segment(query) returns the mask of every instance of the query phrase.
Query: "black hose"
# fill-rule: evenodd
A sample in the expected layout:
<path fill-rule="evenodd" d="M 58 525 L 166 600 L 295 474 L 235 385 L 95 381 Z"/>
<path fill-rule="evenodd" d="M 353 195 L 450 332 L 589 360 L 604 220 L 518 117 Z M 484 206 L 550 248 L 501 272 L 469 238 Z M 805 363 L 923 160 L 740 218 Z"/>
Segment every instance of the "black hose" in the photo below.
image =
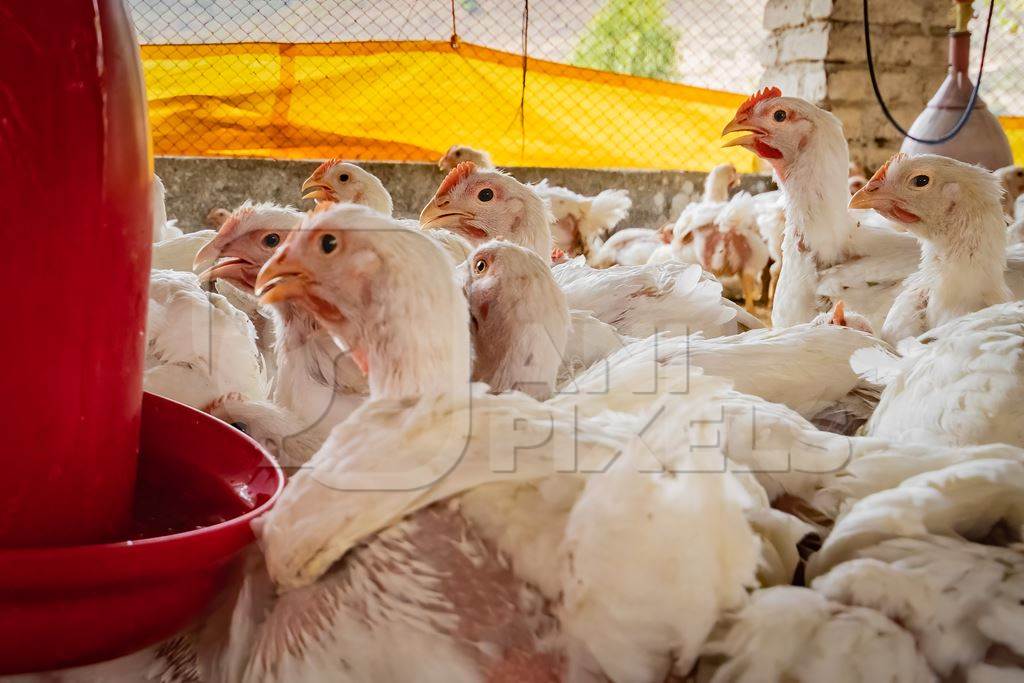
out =
<path fill-rule="evenodd" d="M 967 122 L 975 106 L 981 85 L 990 29 L 992 21 L 995 0 L 990 1 L 978 73 L 975 84 L 965 110 L 951 131 L 942 137 L 935 139 L 923 139 L 913 136 L 898 123 L 889 110 L 880 91 L 874 67 L 870 38 L 869 6 L 869 0 L 863 0 L 863 23 L 867 61 L 871 82 L 875 96 L 885 116 L 894 128 L 907 138 L 919 143 L 929 145 L 936 145 L 949 141 L 959 133 Z"/>

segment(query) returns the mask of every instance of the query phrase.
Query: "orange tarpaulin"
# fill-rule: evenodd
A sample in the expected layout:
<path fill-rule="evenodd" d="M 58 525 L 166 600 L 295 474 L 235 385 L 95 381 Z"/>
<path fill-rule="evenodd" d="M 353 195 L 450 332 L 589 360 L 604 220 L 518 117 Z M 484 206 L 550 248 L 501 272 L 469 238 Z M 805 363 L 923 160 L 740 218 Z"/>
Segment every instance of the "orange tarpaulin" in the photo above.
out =
<path fill-rule="evenodd" d="M 489 151 L 498 165 L 706 170 L 729 160 L 742 171 L 756 171 L 757 161 L 743 149 L 721 149 L 720 131 L 746 96 L 538 60 L 529 59 L 522 118 L 522 57 L 467 43 L 455 49 L 443 41 L 386 41 L 292 44 L 264 43 L 144 45 L 142 49 L 155 151 L 162 155 L 249 156 L 288 158 L 322 158 L 335 155 L 364 160 L 434 161 L 453 143 L 467 144 Z M 1003 123 L 1018 159 L 1024 157 L 1024 118 L 1004 118 Z"/>

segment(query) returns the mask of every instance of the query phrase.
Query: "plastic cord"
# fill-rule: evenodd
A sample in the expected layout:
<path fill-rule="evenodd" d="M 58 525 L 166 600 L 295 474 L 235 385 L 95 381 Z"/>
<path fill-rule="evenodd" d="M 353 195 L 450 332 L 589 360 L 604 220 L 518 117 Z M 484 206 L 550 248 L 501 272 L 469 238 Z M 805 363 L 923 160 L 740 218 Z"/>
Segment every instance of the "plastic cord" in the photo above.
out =
<path fill-rule="evenodd" d="M 880 91 L 874 67 L 870 35 L 869 6 L 869 0 L 863 0 L 863 22 L 867 62 L 871 82 L 875 96 L 885 116 L 893 127 L 907 138 L 919 143 L 929 145 L 936 145 L 949 141 L 959 133 L 968 121 L 976 103 L 981 84 L 995 0 L 990 1 L 978 73 L 970 98 L 964 111 L 955 125 L 950 132 L 937 139 L 924 139 L 913 136 L 896 121 L 888 108 Z"/>

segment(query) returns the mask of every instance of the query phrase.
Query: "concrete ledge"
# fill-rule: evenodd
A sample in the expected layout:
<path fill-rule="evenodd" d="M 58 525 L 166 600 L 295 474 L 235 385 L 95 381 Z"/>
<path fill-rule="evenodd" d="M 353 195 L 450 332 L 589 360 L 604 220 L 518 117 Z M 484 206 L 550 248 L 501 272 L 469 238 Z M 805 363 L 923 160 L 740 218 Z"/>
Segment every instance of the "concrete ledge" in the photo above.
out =
<path fill-rule="evenodd" d="M 205 228 L 205 216 L 211 208 L 221 207 L 231 209 L 248 199 L 289 204 L 302 209 L 312 208 L 312 201 L 301 201 L 299 189 L 303 181 L 320 162 L 314 161 L 221 158 L 158 157 L 155 162 L 156 172 L 166 184 L 168 216 L 179 220 L 179 226 L 187 232 Z M 705 174 L 697 172 L 683 172 L 515 167 L 506 169 L 523 182 L 535 182 L 546 178 L 552 183 L 588 195 L 610 188 L 626 188 L 634 202 L 631 214 L 620 227 L 658 227 L 675 218 L 686 204 L 699 199 Z M 432 196 L 443 177 L 435 165 L 423 163 L 366 162 L 359 164 L 380 178 L 393 196 L 396 217 L 415 217 Z M 743 178 L 742 187 L 754 193 L 772 189 L 770 176 L 748 175 Z"/>

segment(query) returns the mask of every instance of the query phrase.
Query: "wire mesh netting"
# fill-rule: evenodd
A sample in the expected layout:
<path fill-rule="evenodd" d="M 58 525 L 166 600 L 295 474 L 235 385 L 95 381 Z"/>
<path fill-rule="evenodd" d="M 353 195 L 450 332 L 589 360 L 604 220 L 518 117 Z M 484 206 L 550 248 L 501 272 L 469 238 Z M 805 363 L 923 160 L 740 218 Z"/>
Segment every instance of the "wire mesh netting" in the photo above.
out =
<path fill-rule="evenodd" d="M 678 82 L 733 92 L 745 92 L 755 85 L 761 73 L 758 51 L 764 35 L 761 22 L 765 0 L 729 0 L 709 4 L 706 0 L 584 0 L 580 2 L 533 2 L 529 8 L 528 49 L 534 58 Z M 452 6 L 447 0 L 396 0 L 368 3 L 321 0 L 225 0 L 178 2 L 171 0 L 129 0 L 141 43 L 158 45 L 247 42 L 315 43 L 381 41 L 449 40 L 454 12 L 456 30 L 463 41 L 515 53 L 523 48 L 524 0 L 456 0 Z"/>
<path fill-rule="evenodd" d="M 717 1 L 712 13 L 704 0 L 588 0 L 570 3 L 503 0 L 399 0 L 364 3 L 317 0 L 191 0 L 130 0 L 145 62 L 156 153 L 181 154 L 317 157 L 339 154 L 355 159 L 434 160 L 453 143 L 486 146 L 498 163 L 606 167 L 708 168 L 735 154 L 735 163 L 750 166 L 750 157 L 711 145 L 696 148 L 689 143 L 695 131 L 714 141 L 726 116 L 759 81 L 764 0 Z M 530 59 L 524 99 L 521 55 L 525 44 Z M 461 44 L 455 49 L 448 44 L 454 28 Z"/>
<path fill-rule="evenodd" d="M 339 155 L 353 159 L 432 161 L 454 143 L 485 147 L 501 165 L 656 168 L 706 170 L 724 160 L 753 171 L 751 156 L 716 144 L 721 124 L 761 79 L 764 0 L 582 0 L 578 2 L 507 0 L 380 0 L 372 3 L 335 0 L 129 0 L 143 49 L 155 150 L 159 154 L 254 156 L 312 158 Z M 1024 115 L 1019 52 L 1014 48 L 1024 24 L 1024 0 L 998 0 L 986 66 L 984 96 L 998 116 Z M 988 0 L 976 0 L 976 9 L 983 17 Z M 978 60 L 981 31 L 977 30 L 973 57 Z"/>
<path fill-rule="evenodd" d="M 1024 38 L 1024 0 L 996 0 L 994 17 L 991 29 L 983 79 L 983 92 L 986 102 L 997 116 L 1024 116 L 1024 62 L 1021 42 Z M 972 35 L 972 76 L 976 74 L 981 52 L 982 26 L 979 21 L 979 26 Z M 974 0 L 973 6 L 976 17 L 985 18 L 988 8 L 988 0 Z"/>

